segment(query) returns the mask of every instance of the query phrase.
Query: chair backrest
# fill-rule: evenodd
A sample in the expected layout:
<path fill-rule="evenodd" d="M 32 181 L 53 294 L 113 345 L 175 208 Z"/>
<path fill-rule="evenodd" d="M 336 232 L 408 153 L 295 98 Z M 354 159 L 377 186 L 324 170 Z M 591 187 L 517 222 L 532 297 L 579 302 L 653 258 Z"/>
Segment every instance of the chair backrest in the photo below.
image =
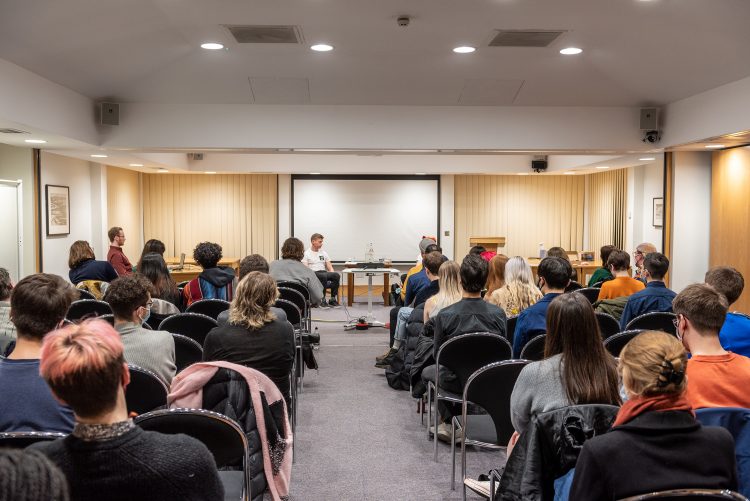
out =
<path fill-rule="evenodd" d="M 90 292 L 86 290 L 82 289 L 77 289 L 79 293 L 79 300 L 87 300 L 85 299 L 92 300 L 96 300 L 96 297 Z"/>
<path fill-rule="evenodd" d="M 626 330 L 638 329 L 643 330 L 651 330 L 662 331 L 676 336 L 676 329 L 673 323 L 673 319 L 676 317 L 674 313 L 668 312 L 650 312 L 639 316 L 630 321 L 626 326 Z"/>
<path fill-rule="evenodd" d="M 520 354 L 520 358 L 523 359 L 533 361 L 538 361 L 544 359 L 544 352 L 546 340 L 546 334 L 542 334 L 536 336 L 528 341 L 524 346 Z"/>
<path fill-rule="evenodd" d="M 109 304 L 103 301 L 88 299 L 81 299 L 76 301 L 72 302 L 66 315 L 67 319 L 75 322 L 108 314 L 112 314 L 113 312 Z"/>
<path fill-rule="evenodd" d="M 140 367 L 128 364 L 130 375 L 130 383 L 126 388 L 125 395 L 128 411 L 142 414 L 167 405 L 168 390 L 166 384 L 154 373 Z"/>
<path fill-rule="evenodd" d="M 302 294 L 306 301 L 310 302 L 310 295 L 309 291 L 305 285 L 298 282 L 290 281 L 277 281 L 277 287 L 283 287 L 292 289 L 296 290 Z"/>
<path fill-rule="evenodd" d="M 516 326 L 518 319 L 518 315 L 514 316 L 506 318 L 506 331 L 505 336 L 510 342 L 512 345 L 514 338 L 514 334 Z"/>
<path fill-rule="evenodd" d="M 529 362 L 525 360 L 506 360 L 489 364 L 479 368 L 467 379 L 464 389 L 464 402 L 469 401 L 483 408 L 491 417 L 495 426 L 498 443 L 503 444 L 507 443 L 514 431 L 511 420 L 510 399 L 515 383 L 521 371 Z"/>
<path fill-rule="evenodd" d="M 285 287 L 278 287 L 280 295 L 280 299 L 284 299 L 293 303 L 298 307 L 303 317 L 307 315 L 307 307 L 308 303 L 303 294 L 297 290 Z"/>
<path fill-rule="evenodd" d="M 175 333 L 172 333 L 175 346 L 175 363 L 177 372 L 179 372 L 185 368 L 195 363 L 202 361 L 203 353 L 202 346 L 193 339 L 183 335 Z"/>
<path fill-rule="evenodd" d="M 162 314 L 156 313 L 152 311 L 149 316 L 149 317 L 144 325 L 147 324 L 154 330 L 158 330 L 161 323 L 167 318 L 168 318 L 174 314 Z"/>
<path fill-rule="evenodd" d="M 719 426 L 728 430 L 734 438 L 736 463 L 738 474 L 738 491 L 746 497 L 750 496 L 750 409 L 744 408 L 704 408 L 695 410 L 697 420 L 705 426 Z"/>
<path fill-rule="evenodd" d="M 618 321 L 612 316 L 606 313 L 602 312 L 595 312 L 596 317 L 599 327 L 602 339 L 606 339 L 619 332 L 620 332 L 620 327 Z"/>
<path fill-rule="evenodd" d="M 296 328 L 300 327 L 302 316 L 302 312 L 295 304 L 290 301 L 283 299 L 278 299 L 275 304 L 275 307 L 283 309 L 286 314 L 288 321 Z"/>
<path fill-rule="evenodd" d="M 64 438 L 67 434 L 54 432 L 19 431 L 15 432 L 6 432 L 0 433 L 0 448 L 23 449 L 34 443 L 45 441 L 51 441 L 60 438 Z"/>
<path fill-rule="evenodd" d="M 113 314 L 107 314 L 97 317 L 98 319 L 107 321 L 110 325 L 114 326 L 115 319 Z"/>
<path fill-rule="evenodd" d="M 453 337 L 444 342 L 438 351 L 436 364 L 446 367 L 455 373 L 462 387 L 471 375 L 478 369 L 490 363 L 510 359 L 512 355 L 512 348 L 508 340 L 497 334 L 486 332 L 468 333 Z"/>
<path fill-rule="evenodd" d="M 202 346 L 208 332 L 218 325 L 215 319 L 205 315 L 197 313 L 189 313 L 187 312 L 169 316 L 159 324 L 158 330 L 163 330 L 172 333 L 182 334 L 195 340 Z"/>
<path fill-rule="evenodd" d="M 746 497 L 736 492 L 723 489 L 692 489 L 677 489 L 655 492 L 623 498 L 619 501 L 642 501 L 655 499 L 664 500 L 691 500 L 700 501 L 721 500 L 725 501 L 730 500 L 743 501 L 747 501 Z"/>
<path fill-rule="evenodd" d="M 597 301 L 600 290 L 599 288 L 589 287 L 591 288 L 585 287 L 587 288 L 581 288 L 573 292 L 579 293 L 583 295 L 588 299 L 591 304 L 593 304 Z"/>
<path fill-rule="evenodd" d="M 635 329 L 633 330 L 629 330 L 618 333 L 604 340 L 604 346 L 615 358 L 619 357 L 622 350 L 627 343 L 643 331 L 639 329 Z"/>
<path fill-rule="evenodd" d="M 178 288 L 183 288 L 191 281 L 187 280 L 179 282 L 176 284 Z"/>
<path fill-rule="evenodd" d="M 221 312 L 229 309 L 230 303 L 227 301 L 219 299 L 203 299 L 198 301 L 197 301 L 190 304 L 185 311 L 189 313 L 199 313 L 210 317 L 216 320 Z"/>

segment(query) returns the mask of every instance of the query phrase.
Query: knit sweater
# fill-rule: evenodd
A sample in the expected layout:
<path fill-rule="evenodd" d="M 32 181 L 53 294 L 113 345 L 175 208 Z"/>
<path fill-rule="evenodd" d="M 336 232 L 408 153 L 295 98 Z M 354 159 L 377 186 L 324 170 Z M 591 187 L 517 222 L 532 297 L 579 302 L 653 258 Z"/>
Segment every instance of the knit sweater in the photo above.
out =
<path fill-rule="evenodd" d="M 569 400 L 563 387 L 561 371 L 562 355 L 559 354 L 543 360 L 531 363 L 522 369 L 516 382 L 511 397 L 511 420 L 515 430 L 520 434 L 524 432 L 529 425 L 534 415 L 573 405 Z"/>
<path fill-rule="evenodd" d="M 29 446 L 43 453 L 63 471 L 68 481 L 71 499 L 79 501 L 98 501 L 104 499 L 111 501 L 157 500 L 168 501 L 223 499 L 224 493 L 213 457 L 204 444 L 183 434 L 169 435 L 146 431 L 136 427 L 111 440 L 95 441 L 84 441 L 72 435 L 50 442 L 40 442 Z"/>
<path fill-rule="evenodd" d="M 116 329 L 120 335 L 124 348 L 124 357 L 127 363 L 141 367 L 155 373 L 164 382 L 169 385 L 176 372 L 174 339 L 170 333 L 165 331 L 157 331 L 145 329 L 133 323 L 117 324 Z"/>
<path fill-rule="evenodd" d="M 645 288 L 645 285 L 641 282 L 635 279 L 628 277 L 616 277 L 611 280 L 603 283 L 599 293 L 598 300 L 609 299 L 625 296 L 629 296 Z"/>
<path fill-rule="evenodd" d="M 292 259 L 280 259 L 270 263 L 269 275 L 277 281 L 289 281 L 301 283 L 306 286 L 310 294 L 311 303 L 318 305 L 321 303 L 323 296 L 323 288 L 321 283 L 313 271 L 299 261 Z"/>

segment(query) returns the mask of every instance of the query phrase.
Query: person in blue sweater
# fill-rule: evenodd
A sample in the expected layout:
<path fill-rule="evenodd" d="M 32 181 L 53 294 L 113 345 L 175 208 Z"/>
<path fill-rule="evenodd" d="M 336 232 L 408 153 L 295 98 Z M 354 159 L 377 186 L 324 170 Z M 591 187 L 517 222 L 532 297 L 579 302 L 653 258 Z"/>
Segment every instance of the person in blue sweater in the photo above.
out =
<path fill-rule="evenodd" d="M 737 312 L 728 312 L 719 334 L 720 343 L 724 349 L 743 356 L 750 357 L 750 316 Z M 711 268 L 705 275 L 705 283 L 713 287 L 726 297 L 730 306 L 738 300 L 744 289 L 744 279 L 741 273 L 734 268 L 725 266 Z"/>
<path fill-rule="evenodd" d="M 519 315 L 513 339 L 513 358 L 520 358 L 521 352 L 526 343 L 535 336 L 546 333 L 546 318 L 547 308 L 553 299 L 563 293 L 569 284 L 572 273 L 572 267 L 569 261 L 558 257 L 547 257 L 541 261 L 538 267 L 539 285 L 544 296 L 535 304 L 527 308 Z"/>
<path fill-rule="evenodd" d="M 672 312 L 672 302 L 677 293 L 667 288 L 663 280 L 669 268 L 669 260 L 664 254 L 653 252 L 646 255 L 643 264 L 643 277 L 646 281 L 646 287 L 630 296 L 620 319 L 620 330 L 624 331 L 628 323 L 640 315 L 651 312 Z"/>

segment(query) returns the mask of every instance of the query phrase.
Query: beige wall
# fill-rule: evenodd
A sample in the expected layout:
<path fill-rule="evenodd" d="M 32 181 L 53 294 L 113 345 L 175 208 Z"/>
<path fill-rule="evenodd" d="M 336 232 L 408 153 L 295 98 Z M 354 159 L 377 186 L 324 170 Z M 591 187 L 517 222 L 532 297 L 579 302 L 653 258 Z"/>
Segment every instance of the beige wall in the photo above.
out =
<path fill-rule="evenodd" d="M 123 250 L 134 266 L 138 260 L 142 249 L 141 232 L 143 217 L 142 218 L 140 187 L 140 174 L 135 171 L 111 167 L 107 167 L 107 229 L 116 226 L 122 227 L 126 237 L 126 242 Z"/>
<path fill-rule="evenodd" d="M 23 267 L 21 271 L 22 277 L 36 272 L 36 261 L 35 248 L 36 244 L 34 198 L 35 189 L 34 185 L 33 150 L 29 148 L 21 148 L 0 144 L 0 179 L 15 180 L 22 180 L 23 214 Z"/>
<path fill-rule="evenodd" d="M 618 248 L 631 252 L 625 248 L 626 234 L 627 180 L 627 169 L 618 169 L 607 172 L 587 175 L 588 187 L 588 207 L 589 249 L 580 249 L 594 251 L 597 259 L 600 247 L 604 245 L 614 245 Z"/>
<path fill-rule="evenodd" d="M 241 258 L 252 253 L 259 253 L 270 261 L 277 257 L 277 176 L 252 174 L 220 175 L 193 174 L 187 175 L 159 174 L 144 174 L 143 178 L 144 240 L 155 238 L 163 241 L 167 247 L 166 256 L 176 256 L 183 252 L 190 256 L 196 244 L 202 241 L 213 241 L 223 246 L 223 256 Z"/>

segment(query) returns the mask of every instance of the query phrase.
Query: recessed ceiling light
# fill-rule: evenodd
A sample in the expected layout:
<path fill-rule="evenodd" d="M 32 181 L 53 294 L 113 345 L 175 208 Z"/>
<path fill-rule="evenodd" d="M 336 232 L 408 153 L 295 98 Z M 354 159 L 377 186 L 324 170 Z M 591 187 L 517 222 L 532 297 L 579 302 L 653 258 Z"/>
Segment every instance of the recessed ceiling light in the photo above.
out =
<path fill-rule="evenodd" d="M 208 50 L 219 50 L 224 48 L 224 45 L 220 43 L 216 42 L 206 42 L 201 44 L 201 48 Z"/>
<path fill-rule="evenodd" d="M 47 142 L 46 140 L 36 139 L 26 139 L 25 141 L 26 143 L 39 144 L 43 144 Z"/>
<path fill-rule="evenodd" d="M 426 175 L 426 173 L 424 172 L 416 172 L 415 175 L 422 176 Z"/>
<path fill-rule="evenodd" d="M 161 168 L 156 171 L 159 173 L 165 173 L 170 172 L 167 169 Z"/>
<path fill-rule="evenodd" d="M 611 167 L 607 166 L 596 166 L 596 169 L 608 169 Z"/>
<path fill-rule="evenodd" d="M 566 171 L 565 173 L 564 171 L 564 175 L 575 175 L 575 172 L 570 171 Z"/>
<path fill-rule="evenodd" d="M 560 54 L 567 55 L 576 55 L 582 53 L 583 51 L 582 49 L 574 47 L 569 47 L 561 50 L 560 49 Z"/>
<path fill-rule="evenodd" d="M 104 154 L 92 154 L 91 157 L 96 158 L 107 158 L 108 156 Z"/>
<path fill-rule="evenodd" d="M 326 52 L 331 51 L 335 48 L 333 46 L 328 44 L 320 43 L 321 44 L 316 44 L 311 46 L 310 49 L 314 51 L 321 52 Z"/>
<path fill-rule="evenodd" d="M 638 159 L 640 160 L 638 161 L 652 161 L 656 159 L 653 157 L 643 157 Z"/>
<path fill-rule="evenodd" d="M 517 173 L 517 175 L 522 176 L 526 176 L 530 174 L 526 172 L 521 172 L 523 173 Z"/>
<path fill-rule="evenodd" d="M 205 171 L 205 174 L 216 174 L 216 171 Z"/>
<path fill-rule="evenodd" d="M 711 145 L 706 145 L 705 148 L 714 149 L 724 148 L 726 146 L 722 144 L 709 144 Z"/>
<path fill-rule="evenodd" d="M 472 53 L 476 50 L 476 48 L 471 46 L 461 46 L 453 48 L 453 52 L 461 54 L 465 54 Z"/>
<path fill-rule="evenodd" d="M 129 166 L 134 167 L 143 167 L 143 164 L 139 163 L 130 163 Z"/>
<path fill-rule="evenodd" d="M 320 175 L 320 172 L 310 172 L 310 175 Z"/>

